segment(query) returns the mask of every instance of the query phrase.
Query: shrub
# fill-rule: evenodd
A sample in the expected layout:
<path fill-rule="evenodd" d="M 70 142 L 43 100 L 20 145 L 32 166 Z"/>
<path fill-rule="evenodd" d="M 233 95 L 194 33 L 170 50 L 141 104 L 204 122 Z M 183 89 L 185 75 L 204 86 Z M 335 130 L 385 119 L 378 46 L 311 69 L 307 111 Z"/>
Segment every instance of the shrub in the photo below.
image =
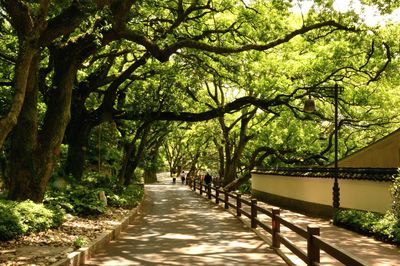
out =
<path fill-rule="evenodd" d="M 45 195 L 44 200 L 43 202 L 52 209 L 60 209 L 68 213 L 74 213 L 74 206 L 70 203 L 69 194 L 67 191 L 47 191 Z"/>
<path fill-rule="evenodd" d="M 383 215 L 380 214 L 358 210 L 339 210 L 334 217 L 334 224 L 342 226 L 353 231 L 368 235 L 372 235 L 374 233 L 373 230 L 374 225 L 379 222 Z"/>
<path fill-rule="evenodd" d="M 1 200 L 0 203 L 0 240 L 3 241 L 9 240 L 21 235 L 24 234 L 23 228 L 20 221 L 20 216 L 16 215 L 13 209 L 16 203 L 9 201 Z"/>
<path fill-rule="evenodd" d="M 83 186 L 75 186 L 70 192 L 70 202 L 74 208 L 74 212 L 79 215 L 85 216 L 92 215 L 98 215 L 106 212 L 106 208 L 105 203 L 101 201 L 98 196 L 100 189 L 89 189 Z"/>
<path fill-rule="evenodd" d="M 393 201 L 391 210 L 387 211 L 385 215 L 382 215 L 364 211 L 348 210 L 342 210 L 336 213 L 334 219 L 334 223 L 354 231 L 369 235 L 374 235 L 375 238 L 394 244 L 400 245 L 400 173 L 395 178 L 390 190 Z"/>
<path fill-rule="evenodd" d="M 391 212 L 387 212 L 384 217 L 375 224 L 372 229 L 376 237 L 377 238 L 384 241 L 397 244 L 399 245 L 400 243 L 400 222 L 396 216 Z"/>
<path fill-rule="evenodd" d="M 393 213 L 389 211 L 384 215 L 365 211 L 355 210 L 340 210 L 335 214 L 334 221 L 335 224 L 356 232 L 366 235 L 374 236 L 377 239 L 387 242 L 399 245 L 400 243 L 400 223 Z"/>
<path fill-rule="evenodd" d="M 400 175 L 398 175 L 395 179 L 391 187 L 391 195 L 393 200 L 392 205 L 392 215 L 398 220 L 400 220 Z"/>
<path fill-rule="evenodd" d="M 47 208 L 42 204 L 37 204 L 31 201 L 16 202 L 3 200 L 0 200 L 0 240 L 9 240 L 28 233 L 43 231 L 50 228 L 59 226 L 62 222 L 63 218 L 63 213 L 59 211 Z"/>
<path fill-rule="evenodd" d="M 113 190 L 106 191 L 109 206 L 128 208 L 132 208 L 138 205 L 141 200 L 143 196 L 143 190 L 141 186 L 135 185 L 129 185 L 128 187 L 124 188 L 125 187 L 120 187 Z"/>
<path fill-rule="evenodd" d="M 19 217 L 20 217 L 24 232 L 28 233 L 33 232 L 37 232 L 42 231 L 53 226 L 53 212 L 42 205 L 44 204 L 37 204 L 32 202 L 28 200 L 17 204 L 14 209 L 15 213 L 18 213 Z"/>
<path fill-rule="evenodd" d="M 45 199 L 45 203 L 53 208 L 63 209 L 67 212 L 76 215 L 81 216 L 98 215 L 103 213 L 107 210 L 104 202 L 99 199 L 99 191 L 105 191 L 107 202 L 109 206 L 127 208 L 132 208 L 138 205 L 143 196 L 143 187 L 136 185 L 131 185 L 127 187 L 117 186 L 102 188 L 104 187 L 91 187 L 80 185 L 73 186 L 75 187 L 69 186 L 63 191 L 53 191 L 46 193 Z"/>
<path fill-rule="evenodd" d="M 99 199 L 98 194 L 101 189 L 89 188 L 82 185 L 77 185 L 73 187 L 68 185 L 65 190 L 61 191 L 54 191 L 46 193 L 45 199 L 45 203 L 52 206 L 64 209 L 66 212 L 81 216 L 99 215 L 106 212 L 106 207 L 104 203 Z"/>
<path fill-rule="evenodd" d="M 84 246 L 87 246 L 89 241 L 88 241 L 86 237 L 79 236 L 77 237 L 76 237 L 73 243 L 74 247 L 76 248 L 80 248 Z"/>
<path fill-rule="evenodd" d="M 242 184 L 239 188 L 239 191 L 244 194 L 251 194 L 251 180 L 247 180 L 246 182 Z"/>
<path fill-rule="evenodd" d="M 82 179 L 82 183 L 85 187 L 94 188 L 110 188 L 114 187 L 117 181 L 116 178 L 105 174 L 93 171 L 87 171 Z"/>

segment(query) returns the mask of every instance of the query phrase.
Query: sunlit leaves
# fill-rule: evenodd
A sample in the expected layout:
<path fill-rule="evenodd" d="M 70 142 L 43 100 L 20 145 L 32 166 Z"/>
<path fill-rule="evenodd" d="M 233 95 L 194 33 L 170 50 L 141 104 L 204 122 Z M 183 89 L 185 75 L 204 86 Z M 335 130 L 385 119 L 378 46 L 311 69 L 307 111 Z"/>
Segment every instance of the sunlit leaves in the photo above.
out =
<path fill-rule="evenodd" d="M 369 5 L 375 6 L 380 10 L 385 13 L 389 13 L 391 12 L 395 9 L 400 7 L 400 5 L 399 1 L 395 0 L 361 0 L 361 2 L 366 4 Z"/>

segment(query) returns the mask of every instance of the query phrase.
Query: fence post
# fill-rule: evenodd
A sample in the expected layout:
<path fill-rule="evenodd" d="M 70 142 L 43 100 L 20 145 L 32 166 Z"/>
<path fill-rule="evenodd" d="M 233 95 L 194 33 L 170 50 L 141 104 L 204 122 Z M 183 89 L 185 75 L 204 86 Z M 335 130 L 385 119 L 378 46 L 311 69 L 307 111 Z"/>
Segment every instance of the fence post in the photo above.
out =
<path fill-rule="evenodd" d="M 199 187 L 200 191 L 200 195 L 202 195 L 203 189 L 203 184 L 201 180 L 200 181 L 200 189 Z"/>
<path fill-rule="evenodd" d="M 257 228 L 257 224 L 256 220 L 257 216 L 257 199 L 251 199 L 251 228 Z"/>
<path fill-rule="evenodd" d="M 320 229 L 318 226 L 314 225 L 308 225 L 307 228 L 308 235 L 307 240 L 307 253 L 309 261 L 309 265 L 313 265 L 320 262 L 320 251 L 319 247 L 315 242 L 313 238 L 313 236 L 317 235 L 318 237 L 320 234 Z"/>
<path fill-rule="evenodd" d="M 228 205 L 229 199 L 228 191 L 224 189 L 224 208 L 227 209 L 229 208 L 229 203 Z"/>
<path fill-rule="evenodd" d="M 209 184 L 211 183 L 207 184 L 207 189 L 208 191 L 207 190 L 208 198 L 209 199 L 211 200 L 211 184 Z"/>
<path fill-rule="evenodd" d="M 280 232 L 280 222 L 278 221 L 276 215 L 277 217 L 280 213 L 280 209 L 274 207 L 272 210 L 272 247 L 275 248 L 280 248 L 280 242 L 278 236 L 278 235 Z"/>
<path fill-rule="evenodd" d="M 221 187 L 217 186 L 216 187 L 216 194 L 215 203 L 218 204 L 219 204 L 219 188 Z"/>
<path fill-rule="evenodd" d="M 238 217 L 242 216 L 241 215 L 241 193 L 236 193 L 236 212 Z"/>
<path fill-rule="evenodd" d="M 193 180 L 193 190 L 195 193 L 196 189 L 196 177 L 194 177 Z"/>

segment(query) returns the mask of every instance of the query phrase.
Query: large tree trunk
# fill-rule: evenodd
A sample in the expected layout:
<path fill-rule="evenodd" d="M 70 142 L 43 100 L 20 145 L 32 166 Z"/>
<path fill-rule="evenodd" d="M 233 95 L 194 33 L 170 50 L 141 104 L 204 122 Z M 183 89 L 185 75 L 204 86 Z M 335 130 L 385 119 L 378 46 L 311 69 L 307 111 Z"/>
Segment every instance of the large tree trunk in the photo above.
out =
<path fill-rule="evenodd" d="M 234 160 L 230 160 L 229 162 L 228 160 L 225 169 L 225 174 L 222 185 L 225 187 L 226 186 L 230 183 L 236 179 L 237 175 L 237 164 Z"/>
<path fill-rule="evenodd" d="M 236 178 L 236 165 L 233 157 L 233 146 L 230 141 L 229 138 L 229 134 L 225 139 L 225 163 L 224 167 L 222 185 L 225 186 L 231 182 Z"/>
<path fill-rule="evenodd" d="M 138 128 L 138 129 L 133 140 L 129 143 L 124 146 L 124 156 L 119 174 L 119 183 L 126 186 L 132 183 L 134 172 L 138 165 L 139 161 L 143 156 L 147 143 L 148 135 L 150 131 L 150 124 L 145 124 Z M 136 143 L 139 141 L 139 144 Z"/>
<path fill-rule="evenodd" d="M 198 149 L 195 154 L 192 158 L 189 168 L 189 170 L 187 174 L 187 177 L 194 176 L 196 176 L 198 171 L 196 166 L 200 157 L 201 153 L 201 151 L 202 150 Z"/>
<path fill-rule="evenodd" d="M 0 119 L 0 149 L 2 148 L 7 137 L 15 126 L 20 113 L 23 107 L 25 96 L 27 84 L 27 80 L 30 72 L 30 67 L 32 63 L 32 59 L 36 51 L 30 47 L 28 43 L 22 43 L 19 50 L 18 57 L 15 69 L 15 93 L 11 107 L 11 108 L 6 116 Z"/>
<path fill-rule="evenodd" d="M 15 127 L 11 139 L 10 162 L 10 176 L 9 191 L 8 198 L 15 200 L 20 200 L 31 199 L 35 201 L 41 201 L 39 196 L 41 193 L 40 180 L 36 173 L 37 149 L 38 145 L 37 140 L 38 112 L 37 108 L 38 94 L 38 89 L 36 80 L 38 71 L 38 58 L 36 57 L 32 62 L 30 69 L 29 81 L 26 94 L 25 100 L 20 114 L 18 123 Z"/>
<path fill-rule="evenodd" d="M 148 152 L 146 158 L 146 164 L 144 168 L 145 168 L 144 179 L 145 184 L 149 184 L 154 183 L 157 181 L 157 174 L 156 176 L 157 170 L 157 158 L 159 147 L 152 147 L 154 148 L 149 151 Z"/>
<path fill-rule="evenodd" d="M 129 184 L 130 182 L 131 177 L 127 176 L 133 174 L 134 170 L 134 168 L 132 172 L 132 167 L 129 167 L 133 160 L 133 154 L 135 154 L 136 147 L 136 143 L 134 142 L 130 142 L 132 143 L 125 143 L 124 146 L 124 157 L 122 158 L 121 167 L 118 174 L 118 178 L 119 184 L 123 185 L 127 183 Z"/>
<path fill-rule="evenodd" d="M 131 159 L 128 163 L 126 168 L 125 175 L 124 174 L 122 181 L 123 179 L 123 184 L 126 186 L 130 185 L 132 182 L 134 177 L 134 173 L 138 165 L 138 158 L 132 158 L 131 156 L 130 160 Z"/>
<path fill-rule="evenodd" d="M 68 150 L 67 159 L 65 167 L 65 174 L 73 176 L 74 180 L 78 181 L 82 179 L 83 174 L 85 166 L 86 158 L 86 151 L 87 151 L 89 135 L 92 128 L 86 124 L 80 125 L 69 129 L 69 134 L 67 134 L 67 138 Z"/>
<path fill-rule="evenodd" d="M 252 109 L 254 110 L 245 110 L 242 115 L 240 122 L 241 124 L 239 137 L 236 143 L 234 141 L 230 141 L 228 128 L 223 124 L 223 120 L 220 120 L 222 125 L 224 135 L 225 145 L 225 153 L 226 161 L 224 174 L 223 185 L 226 189 L 233 188 L 228 184 L 236 184 L 234 182 L 237 178 L 237 173 L 238 167 L 240 163 L 240 159 L 247 144 L 251 137 L 247 135 L 248 124 L 252 118 L 256 114 L 257 108 Z"/>
<path fill-rule="evenodd" d="M 26 98 L 21 114 L 22 118 L 17 125 L 13 134 L 10 165 L 11 177 L 9 199 L 16 200 L 21 200 L 30 199 L 36 202 L 42 202 L 45 191 L 53 170 L 55 156 L 59 156 L 59 148 L 63 138 L 70 116 L 70 108 L 72 88 L 76 73 L 77 68 L 75 63 L 67 60 L 73 60 L 74 56 L 68 53 L 59 53 L 55 62 L 55 71 L 53 85 L 53 89 L 42 126 L 42 131 L 38 135 L 37 110 L 37 97 L 38 93 L 37 70 L 37 64 L 35 64 L 35 68 L 31 68 L 30 84 L 36 84 L 29 88 L 29 97 Z"/>
<path fill-rule="evenodd" d="M 87 150 L 90 133 L 94 126 L 97 125 L 97 121 L 90 121 L 89 116 L 90 114 L 87 113 L 85 106 L 86 95 L 81 95 L 81 91 L 73 93 L 71 116 L 71 120 L 68 125 L 66 132 L 65 141 L 68 145 L 68 149 L 67 160 L 65 164 L 65 175 L 72 175 L 76 181 L 80 181 L 83 175 L 86 159 Z"/>
<path fill-rule="evenodd" d="M 225 163 L 224 150 L 222 144 L 221 146 L 215 138 L 213 141 L 217 149 L 218 153 L 218 159 L 219 157 L 218 164 L 219 168 L 218 169 L 219 181 L 222 182 L 224 178 L 225 168 Z"/>

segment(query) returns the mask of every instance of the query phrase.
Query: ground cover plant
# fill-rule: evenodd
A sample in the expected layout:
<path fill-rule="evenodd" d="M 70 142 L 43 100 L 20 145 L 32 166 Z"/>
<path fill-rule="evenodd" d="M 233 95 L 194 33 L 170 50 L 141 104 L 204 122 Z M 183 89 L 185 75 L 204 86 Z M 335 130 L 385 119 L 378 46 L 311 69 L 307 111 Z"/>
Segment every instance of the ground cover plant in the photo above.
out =
<path fill-rule="evenodd" d="M 4 241 L 16 238 L 23 235 L 42 231 L 59 226 L 60 226 L 63 221 L 63 213 L 60 209 L 50 208 L 42 204 L 37 204 L 29 200 L 21 202 L 17 202 L 5 200 L 0 200 L 0 241 Z"/>
<path fill-rule="evenodd" d="M 345 228 L 368 236 L 372 236 L 379 240 L 393 244 L 400 245 L 400 221 L 396 219 L 394 215 L 390 212 L 384 215 L 365 211 L 357 210 L 341 210 L 336 213 L 334 220 L 334 224 Z"/>
<path fill-rule="evenodd" d="M 392 208 L 384 214 L 380 214 L 376 213 L 358 210 L 340 210 L 335 214 L 334 219 L 335 224 L 368 236 L 373 236 L 377 239 L 393 244 L 400 245 L 400 178 L 398 175 L 394 180 L 393 184 L 391 187 L 391 193 L 393 200 Z"/>
<path fill-rule="evenodd" d="M 35 203 L 29 200 L 20 202 L 7 200 L 0 200 L 0 241 L 5 241 L 17 238 L 23 235 L 45 231 L 49 229 L 58 227 L 63 223 L 65 214 L 81 217 L 97 216 L 106 213 L 108 207 L 129 209 L 138 205 L 142 198 L 143 194 L 143 187 L 136 185 L 132 185 L 125 187 L 103 183 L 104 187 L 98 186 L 102 182 L 86 179 L 83 183 L 79 184 L 69 185 L 60 190 L 51 190 L 46 193 L 44 203 Z M 107 199 L 107 205 L 99 196 L 100 191 L 105 192 Z"/>

